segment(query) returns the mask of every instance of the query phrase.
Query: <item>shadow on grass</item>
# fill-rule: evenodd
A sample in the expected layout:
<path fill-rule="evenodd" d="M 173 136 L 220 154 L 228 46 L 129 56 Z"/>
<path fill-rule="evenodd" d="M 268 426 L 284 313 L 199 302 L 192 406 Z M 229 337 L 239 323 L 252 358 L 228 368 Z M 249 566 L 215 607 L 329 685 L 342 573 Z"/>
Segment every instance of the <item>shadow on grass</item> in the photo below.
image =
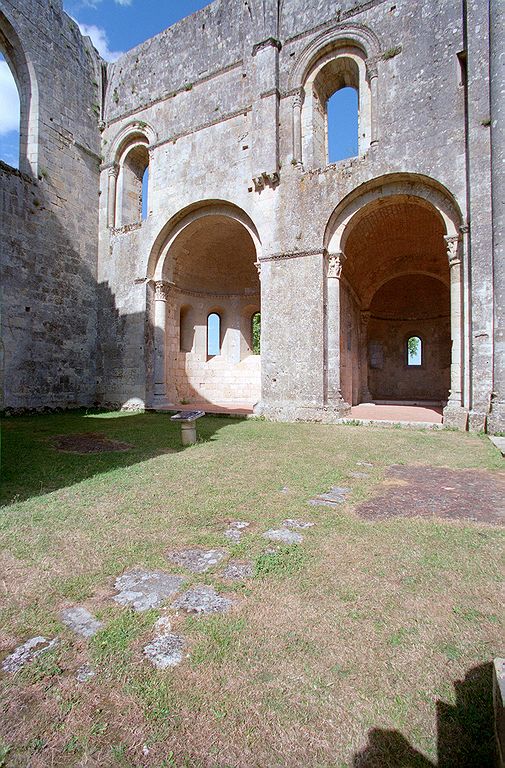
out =
<path fill-rule="evenodd" d="M 92 411 L 69 411 L 61 414 L 37 415 L 5 418 L 2 422 L 1 480 L 0 505 L 21 501 L 73 485 L 89 478 L 121 468 L 125 468 L 164 454 L 176 453 L 194 448 L 183 449 L 180 440 L 180 425 L 170 421 L 170 413 L 151 412 L 139 413 Z M 76 435 L 85 433 L 98 433 L 112 440 L 129 444 L 133 447 L 126 451 L 117 451 L 94 453 L 70 453 L 55 449 L 54 440 L 55 435 Z M 239 420 L 213 416 L 206 416 L 197 421 L 198 442 L 208 442 L 222 428 Z"/>
<path fill-rule="evenodd" d="M 492 664 L 484 664 L 471 669 L 465 676 L 464 680 L 455 682 L 456 704 L 452 705 L 442 701 L 437 701 L 437 762 L 433 763 L 411 745 L 400 732 L 392 730 L 372 729 L 369 733 L 367 746 L 354 756 L 352 768 L 493 768 L 496 759 L 493 717 L 492 688 Z"/>

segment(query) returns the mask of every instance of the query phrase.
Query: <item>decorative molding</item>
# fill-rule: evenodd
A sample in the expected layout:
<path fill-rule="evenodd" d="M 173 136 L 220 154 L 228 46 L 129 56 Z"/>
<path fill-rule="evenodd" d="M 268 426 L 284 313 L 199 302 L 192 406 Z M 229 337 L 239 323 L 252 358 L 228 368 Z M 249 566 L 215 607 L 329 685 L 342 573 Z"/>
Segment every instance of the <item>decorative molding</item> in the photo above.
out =
<path fill-rule="evenodd" d="M 260 262 L 280 261 L 311 256 L 324 255 L 323 249 L 319 248 L 313 250 L 279 253 L 274 254 L 262 258 Z"/>
<path fill-rule="evenodd" d="M 256 268 L 258 273 L 258 277 L 261 282 L 261 266 L 262 266 L 260 261 L 258 261 L 254 263 L 254 265 Z"/>
<path fill-rule="evenodd" d="M 327 279 L 340 279 L 342 275 L 342 271 L 344 263 L 346 259 L 345 254 L 341 251 L 333 253 L 327 253 Z"/>

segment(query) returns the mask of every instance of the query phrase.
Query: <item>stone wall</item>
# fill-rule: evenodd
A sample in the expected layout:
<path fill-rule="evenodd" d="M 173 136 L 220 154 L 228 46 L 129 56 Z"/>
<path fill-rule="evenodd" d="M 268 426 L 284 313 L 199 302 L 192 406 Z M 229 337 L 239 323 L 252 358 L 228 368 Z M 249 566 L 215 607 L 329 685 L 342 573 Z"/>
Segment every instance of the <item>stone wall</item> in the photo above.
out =
<path fill-rule="evenodd" d="M 29 140 L 22 142 L 21 173 L 0 163 L 0 214 L 2 329 L 4 352 L 3 406 L 9 409 L 23 408 L 66 407 L 94 403 L 96 390 L 95 369 L 97 325 L 97 301 L 96 286 L 100 136 L 98 129 L 101 72 L 98 58 L 89 41 L 83 39 L 75 24 L 64 13 L 60 3 L 41 0 L 0 1 L 0 47 L 20 75 L 22 112 L 30 111 Z"/>

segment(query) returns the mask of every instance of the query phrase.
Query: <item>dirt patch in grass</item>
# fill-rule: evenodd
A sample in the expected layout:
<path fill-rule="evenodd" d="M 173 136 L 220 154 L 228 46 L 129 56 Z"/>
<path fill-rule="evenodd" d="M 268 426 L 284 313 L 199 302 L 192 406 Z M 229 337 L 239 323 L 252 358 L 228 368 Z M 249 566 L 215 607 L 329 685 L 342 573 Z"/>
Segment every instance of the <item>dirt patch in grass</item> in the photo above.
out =
<path fill-rule="evenodd" d="M 383 486 L 388 486 L 386 490 L 358 506 L 356 510 L 360 517 L 370 520 L 378 520 L 399 517 L 434 517 L 452 520 L 469 520 L 496 525 L 505 525 L 505 476 L 485 471 L 463 470 L 453 470 L 445 468 L 395 465 L 388 469 Z"/>
<path fill-rule="evenodd" d="M 51 438 L 54 446 L 58 451 L 70 453 L 79 453 L 84 454 L 130 450 L 134 447 L 130 444 L 109 439 L 105 435 L 98 433 L 80 433 L 82 434 L 56 435 Z"/>

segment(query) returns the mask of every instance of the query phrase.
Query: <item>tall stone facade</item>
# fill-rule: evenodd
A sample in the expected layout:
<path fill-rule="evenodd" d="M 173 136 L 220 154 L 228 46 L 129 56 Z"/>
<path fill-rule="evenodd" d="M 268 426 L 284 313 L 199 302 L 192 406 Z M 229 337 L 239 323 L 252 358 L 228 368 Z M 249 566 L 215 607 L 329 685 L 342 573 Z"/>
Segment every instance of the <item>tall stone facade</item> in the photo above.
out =
<path fill-rule="evenodd" d="M 442 402 L 446 424 L 473 430 L 505 430 L 504 79 L 504 15 L 500 0 L 436 0 L 219 0 L 122 56 L 115 64 L 105 64 L 55 0 L 0 0 L 0 47 L 17 76 L 22 104 L 21 172 L 0 166 L 4 407 L 12 409 L 97 404 L 131 407 L 166 407 L 179 403 L 254 404 L 256 412 L 272 418 L 332 421 L 349 413 L 351 405 L 372 401 Z M 359 104 L 357 156 L 331 164 L 328 159 L 328 99 L 344 86 L 356 89 Z M 219 350 L 209 348 L 208 315 L 219 316 Z M 261 352 L 253 344 L 252 317 L 261 312 Z M 408 354 L 411 340 L 416 338 L 420 353 L 413 364 Z"/>

